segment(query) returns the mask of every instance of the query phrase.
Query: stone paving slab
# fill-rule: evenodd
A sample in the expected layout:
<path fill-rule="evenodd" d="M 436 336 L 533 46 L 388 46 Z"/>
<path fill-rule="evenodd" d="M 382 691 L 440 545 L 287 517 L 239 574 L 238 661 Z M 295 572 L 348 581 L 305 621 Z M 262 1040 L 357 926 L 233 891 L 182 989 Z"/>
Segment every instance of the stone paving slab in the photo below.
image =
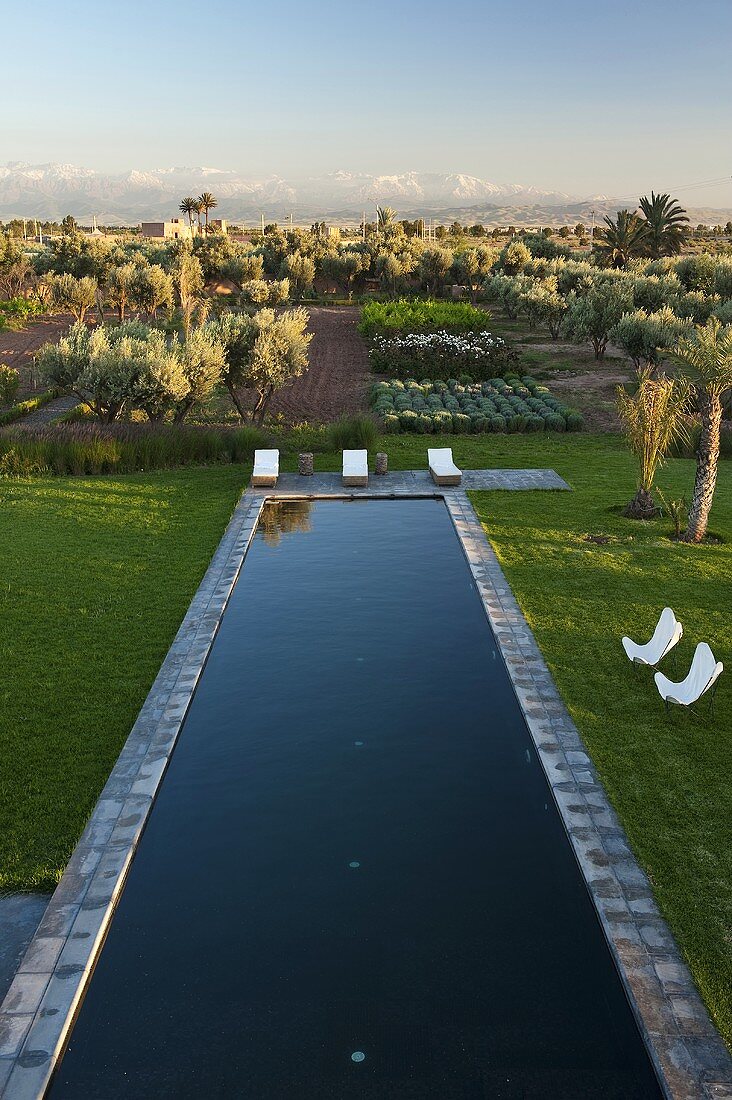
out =
<path fill-rule="evenodd" d="M 366 489 L 344 489 L 338 474 L 282 475 L 275 490 L 247 490 L 240 501 L 70 861 L 0 1008 L 0 1097 L 4 1100 L 36 1100 L 43 1096 L 70 1029 L 146 821 L 254 531 L 262 506 L 268 498 L 436 496 L 444 498 L 508 668 L 522 710 L 643 1034 L 668 1097 L 677 1100 L 732 1097 L 732 1062 L 702 1003 L 668 929 L 658 913 L 648 881 L 634 859 L 589 758 L 467 496 L 466 489 L 570 489 L 552 470 L 466 471 L 460 489 L 438 489 L 423 470 L 372 477 Z"/>
<path fill-rule="evenodd" d="M 385 475 L 370 474 L 368 487 L 343 487 L 341 474 L 335 473 L 318 473 L 306 476 L 295 473 L 284 473 L 280 475 L 275 489 L 258 489 L 258 493 L 277 497 L 290 495 L 319 497 L 336 495 L 365 497 L 391 494 L 442 495 L 443 489 L 436 486 L 427 470 L 390 472 Z M 512 490 L 570 490 L 570 486 L 551 469 L 505 469 L 487 470 L 463 471 L 461 489 Z"/>

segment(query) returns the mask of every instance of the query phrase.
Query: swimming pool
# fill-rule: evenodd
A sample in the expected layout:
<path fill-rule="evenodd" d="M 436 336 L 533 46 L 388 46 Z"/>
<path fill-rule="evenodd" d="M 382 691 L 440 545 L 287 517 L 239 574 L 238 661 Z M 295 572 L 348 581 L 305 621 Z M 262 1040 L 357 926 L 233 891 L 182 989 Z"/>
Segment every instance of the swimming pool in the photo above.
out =
<path fill-rule="evenodd" d="M 447 510 L 439 500 L 278 502 L 265 508 L 163 781 L 50 1095 L 58 1097 L 438 1098 L 651 1098 L 661 1094 Z"/>

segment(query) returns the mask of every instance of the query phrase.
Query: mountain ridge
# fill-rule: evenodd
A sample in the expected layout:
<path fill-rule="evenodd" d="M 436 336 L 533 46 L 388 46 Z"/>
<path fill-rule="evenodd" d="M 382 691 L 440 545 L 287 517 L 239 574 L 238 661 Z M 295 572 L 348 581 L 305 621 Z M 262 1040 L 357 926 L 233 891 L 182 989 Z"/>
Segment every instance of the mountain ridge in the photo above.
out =
<path fill-rule="evenodd" d="M 19 217 L 58 220 L 67 214 L 104 223 L 136 224 L 144 220 L 167 220 L 177 215 L 180 198 L 206 190 L 214 191 L 218 200 L 216 215 L 231 221 L 287 220 L 291 216 L 300 223 L 324 219 L 355 225 L 364 213 L 373 219 L 375 204 L 395 206 L 400 217 L 495 224 L 570 224 L 577 220 L 591 221 L 593 208 L 597 220 L 629 203 L 605 195 L 581 196 L 519 183 L 498 183 L 462 172 L 406 172 L 380 175 L 340 169 L 318 176 L 289 179 L 277 175 L 249 178 L 235 171 L 206 166 L 190 167 L 171 166 L 146 170 L 133 168 L 113 174 L 67 163 L 34 164 L 12 161 L 0 167 L 0 219 Z M 726 221 L 731 211 L 706 208 L 690 211 L 694 221 Z"/>

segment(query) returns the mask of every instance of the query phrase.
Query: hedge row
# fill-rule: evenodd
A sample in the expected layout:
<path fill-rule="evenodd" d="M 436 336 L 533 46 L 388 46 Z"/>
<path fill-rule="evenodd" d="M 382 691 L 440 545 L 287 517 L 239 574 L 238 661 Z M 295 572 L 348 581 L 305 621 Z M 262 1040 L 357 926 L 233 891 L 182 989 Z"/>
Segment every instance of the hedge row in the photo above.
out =
<path fill-rule="evenodd" d="M 478 333 L 453 334 L 443 331 L 427 334 L 413 333 L 388 339 L 376 336 L 369 351 L 370 364 L 375 372 L 404 380 L 416 377 L 432 380 L 438 380 L 453 376 L 468 376 L 471 381 L 481 381 L 515 372 L 518 355 L 503 339 L 486 330 Z"/>
<path fill-rule="evenodd" d="M 566 406 L 545 387 L 528 377 L 511 376 L 507 378 L 493 378 L 482 383 L 464 385 L 454 379 L 434 382 L 427 380 L 420 383 L 414 380 L 377 382 L 372 389 L 373 409 L 382 422 L 384 432 L 459 433 L 558 431 L 579 431 L 583 426 L 582 414 Z"/>
<path fill-rule="evenodd" d="M 359 327 L 360 334 L 370 341 L 377 336 L 392 337 L 409 333 L 428 333 L 440 331 L 455 334 L 484 331 L 490 328 L 490 314 L 464 302 L 454 302 L 426 299 L 402 299 L 387 302 L 372 301 L 363 306 Z"/>

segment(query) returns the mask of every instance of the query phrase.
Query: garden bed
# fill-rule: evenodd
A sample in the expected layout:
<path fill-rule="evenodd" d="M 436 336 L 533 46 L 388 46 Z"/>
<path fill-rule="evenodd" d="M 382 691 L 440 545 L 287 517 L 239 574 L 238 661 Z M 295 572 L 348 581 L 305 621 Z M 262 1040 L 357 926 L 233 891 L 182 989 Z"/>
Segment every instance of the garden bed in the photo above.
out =
<path fill-rule="evenodd" d="M 521 379 L 514 377 L 493 378 L 483 382 L 463 384 L 453 378 L 447 381 L 401 381 L 397 379 L 375 383 L 372 392 L 373 408 L 387 433 L 409 431 L 421 433 L 484 433 L 491 432 L 580 431 L 583 425 L 582 415 L 564 404 L 545 387 L 529 377 Z"/>

